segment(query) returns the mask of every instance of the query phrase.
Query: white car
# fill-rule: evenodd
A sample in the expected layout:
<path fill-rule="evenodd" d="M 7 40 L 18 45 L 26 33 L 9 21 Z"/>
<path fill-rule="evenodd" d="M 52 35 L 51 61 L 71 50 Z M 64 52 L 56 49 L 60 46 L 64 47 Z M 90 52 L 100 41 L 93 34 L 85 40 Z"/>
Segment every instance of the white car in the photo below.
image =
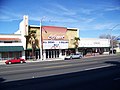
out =
<path fill-rule="evenodd" d="M 67 56 L 64 58 L 65 60 L 70 59 L 81 59 L 82 57 L 83 56 L 79 53 L 75 53 L 77 54 L 71 54 Z"/>

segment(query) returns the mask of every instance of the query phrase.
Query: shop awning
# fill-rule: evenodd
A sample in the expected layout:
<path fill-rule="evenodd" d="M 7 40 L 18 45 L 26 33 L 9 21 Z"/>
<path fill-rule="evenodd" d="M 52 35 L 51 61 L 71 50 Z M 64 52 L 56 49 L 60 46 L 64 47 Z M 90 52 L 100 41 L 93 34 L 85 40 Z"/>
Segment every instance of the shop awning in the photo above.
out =
<path fill-rule="evenodd" d="M 0 52 L 10 52 L 19 51 L 23 51 L 23 49 L 24 51 L 23 46 L 0 46 Z"/>

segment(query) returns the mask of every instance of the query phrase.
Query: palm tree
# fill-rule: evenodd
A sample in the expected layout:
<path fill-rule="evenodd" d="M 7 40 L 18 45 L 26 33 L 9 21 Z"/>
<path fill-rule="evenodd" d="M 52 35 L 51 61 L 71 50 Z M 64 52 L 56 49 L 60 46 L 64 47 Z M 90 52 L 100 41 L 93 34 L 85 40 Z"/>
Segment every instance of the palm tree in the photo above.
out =
<path fill-rule="evenodd" d="M 27 44 L 28 46 L 28 42 L 31 46 L 32 48 L 32 56 L 34 60 L 35 58 L 35 54 L 36 46 L 39 47 L 38 43 L 38 39 L 36 37 L 36 30 L 30 30 L 28 34 L 28 36 L 26 36 Z"/>
<path fill-rule="evenodd" d="M 75 37 L 74 39 L 74 43 L 76 51 L 77 52 L 78 52 L 79 40 L 81 39 L 79 37 Z"/>

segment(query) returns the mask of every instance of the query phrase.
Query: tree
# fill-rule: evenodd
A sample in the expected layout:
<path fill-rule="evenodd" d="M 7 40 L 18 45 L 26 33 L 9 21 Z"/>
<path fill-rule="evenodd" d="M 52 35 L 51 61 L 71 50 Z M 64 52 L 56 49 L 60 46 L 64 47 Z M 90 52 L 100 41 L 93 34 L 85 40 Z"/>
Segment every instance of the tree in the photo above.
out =
<path fill-rule="evenodd" d="M 28 36 L 25 36 L 26 38 L 27 45 L 30 44 L 32 49 L 32 56 L 34 60 L 35 58 L 35 53 L 36 47 L 40 48 L 39 47 L 38 39 L 36 37 L 36 30 L 31 30 L 28 32 Z"/>
<path fill-rule="evenodd" d="M 79 37 L 75 37 L 74 39 L 74 43 L 76 51 L 77 52 L 78 52 L 79 40 L 81 39 Z"/>
<path fill-rule="evenodd" d="M 113 42 L 113 47 L 116 47 L 118 42 L 116 38 L 116 36 L 112 36 L 108 34 L 107 35 L 103 34 L 104 35 L 100 35 L 99 38 L 104 39 L 110 39 L 110 44 L 112 47 L 112 40 Z"/>

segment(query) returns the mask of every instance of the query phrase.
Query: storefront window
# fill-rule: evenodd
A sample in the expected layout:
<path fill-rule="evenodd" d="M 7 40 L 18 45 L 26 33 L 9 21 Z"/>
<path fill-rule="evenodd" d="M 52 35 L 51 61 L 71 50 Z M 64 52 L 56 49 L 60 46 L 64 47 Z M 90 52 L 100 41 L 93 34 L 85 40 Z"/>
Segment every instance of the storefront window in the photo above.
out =
<path fill-rule="evenodd" d="M 8 53 L 7 52 L 3 52 L 2 55 L 2 59 L 5 60 L 9 57 Z"/>
<path fill-rule="evenodd" d="M 65 50 L 62 50 L 62 55 L 65 55 Z"/>

